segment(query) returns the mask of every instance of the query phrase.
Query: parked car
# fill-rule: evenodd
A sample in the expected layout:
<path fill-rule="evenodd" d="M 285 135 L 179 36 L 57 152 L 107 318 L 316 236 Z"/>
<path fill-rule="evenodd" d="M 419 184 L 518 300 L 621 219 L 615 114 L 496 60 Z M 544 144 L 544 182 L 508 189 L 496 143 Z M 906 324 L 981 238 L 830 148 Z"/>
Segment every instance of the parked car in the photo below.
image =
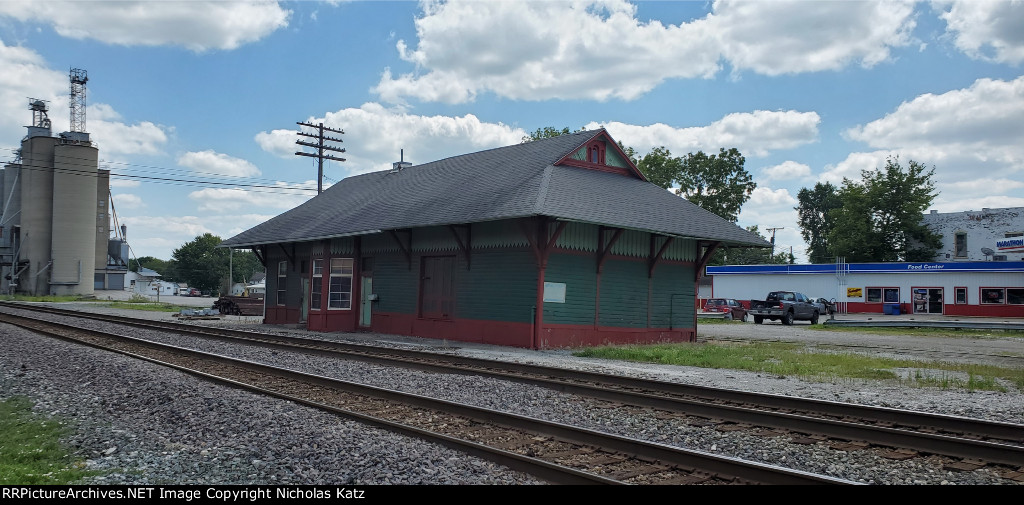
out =
<path fill-rule="evenodd" d="M 704 312 L 721 313 L 725 313 L 724 318 L 728 320 L 739 320 L 745 322 L 747 321 L 747 311 L 743 305 L 738 301 L 734 299 L 717 298 L 712 298 L 706 302 Z"/>
<path fill-rule="evenodd" d="M 193 297 L 197 297 L 201 296 L 201 293 L 199 289 L 195 288 L 190 288 L 188 294 L 188 296 Z"/>
<path fill-rule="evenodd" d="M 820 314 L 823 315 L 833 314 L 835 309 L 834 304 L 822 297 L 812 299 L 812 303 L 819 308 Z"/>
<path fill-rule="evenodd" d="M 822 313 L 818 307 L 802 293 L 787 291 L 774 291 L 769 293 L 764 301 L 756 300 L 751 300 L 750 314 L 754 316 L 754 324 L 762 324 L 765 318 L 773 321 L 780 320 L 785 325 L 792 325 L 795 320 L 807 320 L 813 325 L 818 323 L 819 317 Z"/>

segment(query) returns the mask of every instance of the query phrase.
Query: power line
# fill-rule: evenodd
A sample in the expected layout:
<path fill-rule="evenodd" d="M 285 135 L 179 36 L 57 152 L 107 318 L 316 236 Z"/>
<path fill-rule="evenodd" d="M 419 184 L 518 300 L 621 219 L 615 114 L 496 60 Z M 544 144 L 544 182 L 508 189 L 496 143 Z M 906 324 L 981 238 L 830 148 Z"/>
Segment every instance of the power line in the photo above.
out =
<path fill-rule="evenodd" d="M 131 174 L 123 174 L 114 172 L 115 168 L 110 165 L 121 165 L 130 168 L 120 168 L 120 170 L 133 171 L 144 169 L 148 172 L 163 175 L 196 176 L 207 176 L 219 178 L 242 186 L 259 186 L 262 182 L 264 187 L 280 187 L 275 185 L 271 186 L 265 184 L 280 182 L 306 190 L 312 190 L 312 188 L 301 188 L 306 183 L 282 181 L 267 179 L 247 177 L 235 177 L 222 174 L 206 172 L 200 172 L 156 166 L 104 160 L 97 160 L 99 167 L 109 169 L 112 177 L 123 177 L 127 178 L 138 177 Z M 72 166 L 80 166 L 90 168 L 94 166 L 92 158 L 72 157 L 64 157 L 63 160 L 78 160 L 88 163 L 67 163 Z M 202 184 L 207 181 L 188 181 Z M 16 153 L 17 149 L 6 148 Z M 178 180 L 185 181 L 185 179 L 167 179 L 171 180 Z"/>

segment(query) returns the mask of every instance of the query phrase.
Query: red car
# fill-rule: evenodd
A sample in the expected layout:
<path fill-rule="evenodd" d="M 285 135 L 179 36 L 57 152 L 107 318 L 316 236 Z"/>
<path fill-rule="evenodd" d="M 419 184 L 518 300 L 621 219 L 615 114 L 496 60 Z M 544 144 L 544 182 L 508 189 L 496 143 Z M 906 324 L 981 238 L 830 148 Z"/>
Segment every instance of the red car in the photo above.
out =
<path fill-rule="evenodd" d="M 747 321 L 747 312 L 744 306 L 738 301 L 734 299 L 714 298 L 707 301 L 705 305 L 704 311 L 714 313 L 725 313 L 724 318 L 728 320 L 739 320 L 745 322 Z"/>

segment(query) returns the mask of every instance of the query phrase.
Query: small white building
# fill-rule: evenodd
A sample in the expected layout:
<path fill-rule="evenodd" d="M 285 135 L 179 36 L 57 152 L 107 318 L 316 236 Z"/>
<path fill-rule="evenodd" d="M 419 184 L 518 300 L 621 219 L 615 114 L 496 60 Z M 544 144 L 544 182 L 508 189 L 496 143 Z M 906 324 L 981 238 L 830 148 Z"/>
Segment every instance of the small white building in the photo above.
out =
<path fill-rule="evenodd" d="M 154 296 L 173 296 L 178 288 L 178 285 L 172 282 L 160 280 L 161 275 L 155 271 L 141 266 L 138 272 L 133 272 L 129 271 L 126 276 L 128 283 L 127 290 L 141 295 Z"/>
<path fill-rule="evenodd" d="M 940 213 L 934 210 L 923 216 L 923 222 L 934 232 L 942 235 L 942 245 L 932 260 L 941 262 L 980 261 L 1024 261 L 1024 207 L 990 209 L 985 207 L 980 211 L 971 211 Z"/>

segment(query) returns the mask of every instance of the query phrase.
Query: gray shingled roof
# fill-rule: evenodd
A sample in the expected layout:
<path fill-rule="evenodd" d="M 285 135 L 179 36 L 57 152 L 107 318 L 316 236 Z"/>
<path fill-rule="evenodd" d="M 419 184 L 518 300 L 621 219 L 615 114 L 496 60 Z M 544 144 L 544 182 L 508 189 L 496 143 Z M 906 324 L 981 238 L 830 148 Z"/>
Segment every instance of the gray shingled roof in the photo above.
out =
<path fill-rule="evenodd" d="M 543 216 L 704 240 L 720 241 L 729 246 L 771 246 L 762 238 L 651 183 L 617 174 L 554 164 L 605 131 L 583 132 L 457 156 L 406 168 L 398 172 L 382 171 L 346 178 L 305 203 L 223 242 L 223 247 L 243 247 L 274 243 L 301 242 L 394 229 L 466 223 L 536 216 Z"/>

